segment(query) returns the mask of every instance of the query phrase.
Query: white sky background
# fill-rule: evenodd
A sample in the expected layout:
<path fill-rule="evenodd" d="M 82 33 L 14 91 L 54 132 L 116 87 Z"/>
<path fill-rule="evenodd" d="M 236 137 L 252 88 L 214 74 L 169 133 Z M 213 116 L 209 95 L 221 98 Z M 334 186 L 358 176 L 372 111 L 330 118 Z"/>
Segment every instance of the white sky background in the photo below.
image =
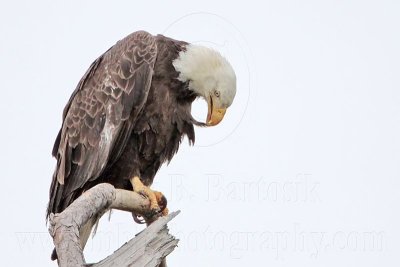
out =
<path fill-rule="evenodd" d="M 11 1 L 0 5 L 0 71 L 2 77 L 1 96 L 1 203 L 0 252 L 3 266 L 57 266 L 50 259 L 52 244 L 45 223 L 45 210 L 48 199 L 48 191 L 55 162 L 51 157 L 52 145 L 61 124 L 62 110 L 74 88 L 92 61 L 117 41 L 133 31 L 143 29 L 155 34 L 163 33 L 174 38 L 209 45 L 219 50 L 232 62 L 238 77 L 238 94 L 224 121 L 216 127 L 196 130 L 197 145 L 190 147 L 185 142 L 169 166 L 164 166 L 157 175 L 154 186 L 168 196 L 170 209 L 183 211 L 170 225 L 171 232 L 181 240 L 178 247 L 168 258 L 169 266 L 334 266 L 392 266 L 399 264 L 400 144 L 400 77 L 400 3 L 396 1 L 246 1 L 239 5 L 228 1 L 140 1 L 64 1 Z M 90 241 L 85 252 L 88 261 L 97 261 L 108 255 L 143 227 L 135 225 L 128 213 L 114 212 L 110 222 L 103 217 L 97 236 Z M 197 118 L 205 119 L 206 103 L 198 101 L 193 108 Z"/>

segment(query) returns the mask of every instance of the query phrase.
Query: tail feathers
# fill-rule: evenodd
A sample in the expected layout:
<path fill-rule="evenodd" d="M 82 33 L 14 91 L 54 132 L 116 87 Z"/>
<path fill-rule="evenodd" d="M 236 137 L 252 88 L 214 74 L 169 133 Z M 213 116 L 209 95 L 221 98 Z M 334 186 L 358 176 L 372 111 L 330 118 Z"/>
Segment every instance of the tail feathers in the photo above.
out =
<path fill-rule="evenodd" d="M 160 265 L 157 266 L 159 267 L 167 267 L 166 260 L 166 258 L 164 258 L 160 264 Z"/>
<path fill-rule="evenodd" d="M 91 218 L 80 230 L 80 238 L 82 251 L 84 249 L 89 238 L 93 227 L 96 225 L 96 229 L 99 219 L 99 217 L 95 217 L 97 218 Z"/>
<path fill-rule="evenodd" d="M 55 248 L 54 248 L 51 255 L 51 260 L 54 261 L 58 259 L 57 253 Z"/>

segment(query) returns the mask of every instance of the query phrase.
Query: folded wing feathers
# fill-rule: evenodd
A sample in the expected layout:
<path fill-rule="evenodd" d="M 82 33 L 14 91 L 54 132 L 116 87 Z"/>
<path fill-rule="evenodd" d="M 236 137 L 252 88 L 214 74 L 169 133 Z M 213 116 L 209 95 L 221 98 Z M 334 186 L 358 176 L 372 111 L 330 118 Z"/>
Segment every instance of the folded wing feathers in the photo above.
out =
<path fill-rule="evenodd" d="M 61 210 L 71 203 L 60 203 L 73 201 L 72 192 L 84 185 L 88 181 L 98 177 L 108 162 L 110 155 L 122 150 L 131 130 L 131 126 L 143 107 L 150 87 L 157 51 L 155 40 L 153 36 L 145 32 L 136 32 L 121 40 L 93 63 L 83 77 L 71 97 L 63 112 L 63 125 L 57 138 L 52 153 L 57 157 L 58 161 L 50 192 L 50 200 L 48 213 Z"/>

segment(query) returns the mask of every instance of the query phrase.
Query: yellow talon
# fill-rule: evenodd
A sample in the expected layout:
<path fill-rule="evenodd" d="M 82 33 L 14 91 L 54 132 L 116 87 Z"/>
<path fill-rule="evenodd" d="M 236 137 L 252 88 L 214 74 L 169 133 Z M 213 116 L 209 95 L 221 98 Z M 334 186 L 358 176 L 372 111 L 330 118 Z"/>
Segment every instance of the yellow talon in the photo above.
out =
<path fill-rule="evenodd" d="M 143 184 L 139 177 L 136 176 L 131 179 L 131 183 L 133 187 L 133 191 L 143 195 L 149 199 L 150 203 L 150 208 L 152 212 L 154 212 L 158 213 L 160 210 L 160 208 L 158 204 L 156 193 L 148 187 Z"/>
<path fill-rule="evenodd" d="M 156 191 L 152 191 L 155 193 L 157 201 L 158 204 L 161 209 L 162 212 L 161 215 L 164 216 L 168 215 L 167 200 L 164 195 L 160 192 Z"/>
<path fill-rule="evenodd" d="M 170 213 L 169 212 L 168 208 L 165 207 L 162 211 L 162 216 L 166 216 Z"/>

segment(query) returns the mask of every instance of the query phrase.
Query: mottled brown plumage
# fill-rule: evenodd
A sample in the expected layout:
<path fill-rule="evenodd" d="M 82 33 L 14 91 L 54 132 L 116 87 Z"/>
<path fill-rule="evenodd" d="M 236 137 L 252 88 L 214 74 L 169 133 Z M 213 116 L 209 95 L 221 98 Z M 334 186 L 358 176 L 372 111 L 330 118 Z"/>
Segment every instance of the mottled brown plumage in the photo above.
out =
<path fill-rule="evenodd" d="M 146 32 L 141 31 L 132 34 L 121 40 L 94 61 L 77 86 L 63 112 L 63 122 L 53 148 L 53 155 L 58 160 L 50 188 L 50 199 L 47 211 L 47 219 L 51 213 L 60 213 L 85 191 L 97 184 L 105 182 L 113 185 L 117 188 L 132 190 L 148 196 L 150 204 L 149 213 L 143 216 L 149 222 L 158 214 L 166 214 L 166 199 L 162 194 L 148 189 L 162 163 L 170 161 L 178 149 L 183 136 L 187 136 L 190 143 L 195 143 L 194 125 L 216 126 L 223 118 L 227 108 L 232 104 L 236 91 L 236 76 L 229 62 L 217 52 L 208 48 L 171 39 L 161 35 L 153 36 Z M 191 104 L 198 95 L 208 102 L 208 111 L 206 124 L 197 122 L 191 115 Z M 97 214 L 80 229 L 80 240 L 83 249 L 93 226 L 103 214 Z M 52 259 L 58 258 L 54 249 Z M 139 222 L 135 214 L 134 220 Z"/>
<path fill-rule="evenodd" d="M 118 42 L 94 62 L 78 84 L 63 112 L 63 123 L 54 145 L 53 156 L 58 159 L 50 190 L 50 199 L 46 215 L 60 212 L 73 202 L 84 191 L 101 182 L 108 182 L 118 188 L 132 189 L 129 179 L 136 175 L 140 177 L 144 185 L 151 185 L 155 175 L 162 163 L 170 160 L 177 151 L 182 138 L 186 135 L 191 143 L 195 140 L 193 124 L 200 124 L 191 117 L 191 102 L 198 96 L 193 91 L 187 89 L 187 84 L 178 80 L 178 74 L 171 63 L 185 47 L 187 43 L 171 39 L 160 35 L 154 36 L 142 31 L 131 34 Z"/>

